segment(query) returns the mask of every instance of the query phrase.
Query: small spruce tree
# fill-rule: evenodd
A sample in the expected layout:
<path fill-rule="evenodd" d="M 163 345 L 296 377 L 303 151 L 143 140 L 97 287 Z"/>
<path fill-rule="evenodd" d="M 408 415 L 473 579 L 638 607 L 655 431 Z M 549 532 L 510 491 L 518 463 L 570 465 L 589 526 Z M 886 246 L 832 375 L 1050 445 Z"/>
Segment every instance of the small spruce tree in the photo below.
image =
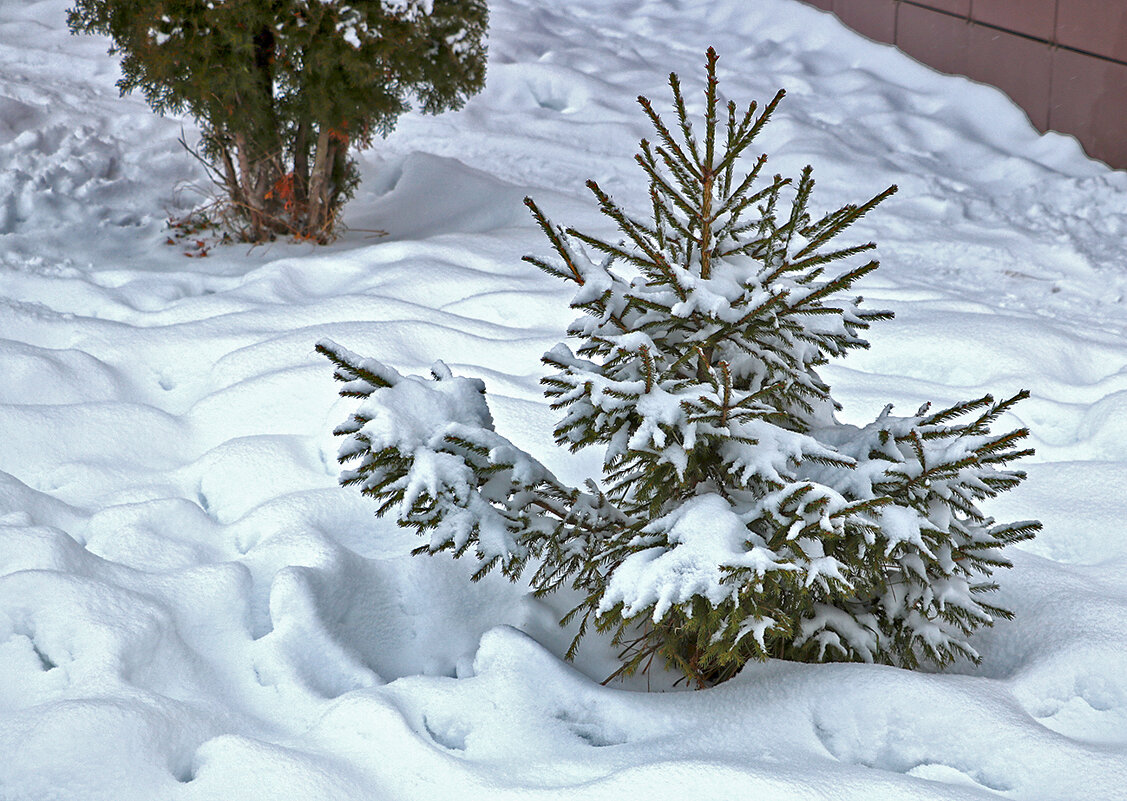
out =
<path fill-rule="evenodd" d="M 582 600 L 562 622 L 580 621 L 569 657 L 591 623 L 621 646 L 621 672 L 645 671 L 656 658 L 702 686 L 727 679 L 751 659 L 879 662 L 913 668 L 925 660 L 940 666 L 960 657 L 978 660 L 968 635 L 1009 612 L 987 602 L 992 568 L 1009 566 L 999 549 L 1035 535 L 1039 522 L 996 524 L 976 504 L 1016 485 L 1025 476 L 1004 466 L 1031 451 L 1019 447 L 1026 430 L 992 434 L 989 426 L 1027 393 L 997 403 L 989 397 L 896 418 L 889 407 L 864 428 L 837 422 L 838 407 L 817 368 L 867 343 L 860 333 L 892 313 L 865 308 L 846 292 L 879 265 L 855 259 L 875 245 L 835 246 L 834 239 L 895 191 L 893 186 L 864 203 L 811 217 L 812 171 L 808 166 L 796 179 L 764 178 L 765 155 L 741 173 L 739 161 L 777 108 L 782 92 L 762 109 L 722 104 L 717 93 L 716 53 L 708 50 L 703 131 L 693 130 L 677 75 L 670 76 L 676 125 L 670 128 L 645 97 L 638 99 L 655 132 L 655 141 L 642 140 L 637 160 L 648 180 L 651 209 L 645 220 L 625 212 L 593 181 L 587 185 L 623 238 L 612 242 L 553 225 L 531 199 L 525 201 L 556 255 L 526 260 L 577 288 L 570 305 L 584 314 L 567 330 L 579 347 L 559 345 L 543 357 L 554 372 L 543 380 L 549 401 L 563 413 L 554 438 L 572 451 L 595 445 L 604 449 L 602 482 L 572 489 L 494 430 L 480 381 L 455 377 L 439 362 L 432 381 L 406 376 L 326 341 L 317 348 L 334 362 L 345 395 L 363 399 L 359 409 L 336 433 L 345 436 L 343 484 L 355 485 L 428 539 L 418 552 L 475 553 L 479 577 L 495 566 L 514 579 L 534 563 L 531 585 L 541 595 L 569 585 Z"/>
<path fill-rule="evenodd" d="M 386 136 L 413 99 L 425 114 L 458 108 L 484 86 L 487 9 L 485 0 L 95 0 L 77 0 L 67 17 L 72 31 L 110 35 L 113 52 L 123 53 L 121 93 L 140 90 L 156 113 L 187 112 L 198 120 L 203 134 L 200 156 L 227 196 L 227 208 L 242 238 L 257 242 L 281 233 L 322 241 L 331 239 L 340 207 L 353 193 L 359 177 L 347 151 L 369 146 L 375 133 Z"/>

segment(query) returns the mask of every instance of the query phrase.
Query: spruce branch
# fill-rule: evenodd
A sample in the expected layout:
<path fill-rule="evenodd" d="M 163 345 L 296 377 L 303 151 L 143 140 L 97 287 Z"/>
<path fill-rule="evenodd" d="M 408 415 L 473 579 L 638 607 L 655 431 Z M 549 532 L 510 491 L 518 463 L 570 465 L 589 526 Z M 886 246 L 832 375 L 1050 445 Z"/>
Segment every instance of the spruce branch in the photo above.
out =
<path fill-rule="evenodd" d="M 665 150 L 675 158 L 682 169 L 700 180 L 701 176 L 697 164 L 698 159 L 694 156 L 690 159 L 681 147 L 658 114 L 654 111 L 651 101 L 643 96 L 638 96 L 637 101 L 649 119 L 664 146 Z M 692 139 L 688 143 L 692 148 Z"/>
<path fill-rule="evenodd" d="M 564 262 L 570 272 L 570 278 L 581 286 L 585 284 L 585 280 L 575 263 L 574 258 L 564 242 L 559 230 L 555 228 L 531 198 L 526 196 L 523 202 L 530 210 L 536 222 L 550 242 L 553 248 Z M 558 272 L 549 267 L 542 261 L 526 255 L 523 259 L 550 272 Z"/>

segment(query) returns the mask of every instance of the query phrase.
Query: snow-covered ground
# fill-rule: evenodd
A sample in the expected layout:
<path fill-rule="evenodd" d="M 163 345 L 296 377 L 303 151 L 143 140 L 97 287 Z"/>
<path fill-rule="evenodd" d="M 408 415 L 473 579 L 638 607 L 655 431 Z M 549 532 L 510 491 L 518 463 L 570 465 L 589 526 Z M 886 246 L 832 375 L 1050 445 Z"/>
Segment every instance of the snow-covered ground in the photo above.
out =
<path fill-rule="evenodd" d="M 177 144 L 182 122 L 154 117 L 138 97 L 118 98 L 106 41 L 67 35 L 64 0 L 0 3 L 0 799 L 203 799 L 803 799 L 1127 799 L 1127 176 L 1086 159 L 1071 138 L 1038 134 L 999 91 L 933 72 L 792 0 L 493 0 L 489 87 L 457 115 L 402 118 L 397 133 L 361 158 L 365 182 L 345 215 L 351 230 L 333 245 L 216 246 L 202 259 L 166 243 L 165 218 L 197 203 L 203 176 Z M 535 601 L 497 575 L 471 585 L 468 564 L 409 555 L 415 536 L 374 518 L 371 503 L 337 486 L 333 427 L 350 412 L 313 344 L 324 337 L 413 373 L 439 359 L 486 382 L 499 429 L 571 481 L 597 469 L 597 455 L 570 457 L 549 445 L 554 416 L 539 395 L 540 359 L 570 319 L 569 290 L 519 260 L 548 248 L 519 200 L 530 193 L 555 220 L 609 234 L 582 185 L 591 176 L 628 206 L 646 201 L 633 150 L 646 129 L 635 95 L 666 101 L 665 74 L 676 69 L 696 99 L 706 46 L 719 49 L 721 88 L 738 101 L 790 93 L 760 142 L 784 175 L 813 162 L 820 208 L 863 200 L 895 181 L 902 191 L 857 227 L 855 240 L 876 239 L 884 265 L 861 291 L 898 318 L 871 331 L 872 348 L 824 370 L 850 422 L 868 421 L 890 399 L 902 410 L 1027 387 L 1033 394 L 1002 426 L 1029 425 L 1038 455 L 1025 461 L 1029 481 L 986 508 L 1000 519 L 1040 517 L 1044 533 L 1012 552 L 998 600 L 1017 615 L 973 640 L 984 660 L 932 675 L 877 666 L 764 663 L 709 691 L 670 690 L 668 676 L 601 687 L 614 662 L 608 644 L 589 639 L 574 666 L 560 660 L 570 635 L 554 624 L 566 600 Z"/>

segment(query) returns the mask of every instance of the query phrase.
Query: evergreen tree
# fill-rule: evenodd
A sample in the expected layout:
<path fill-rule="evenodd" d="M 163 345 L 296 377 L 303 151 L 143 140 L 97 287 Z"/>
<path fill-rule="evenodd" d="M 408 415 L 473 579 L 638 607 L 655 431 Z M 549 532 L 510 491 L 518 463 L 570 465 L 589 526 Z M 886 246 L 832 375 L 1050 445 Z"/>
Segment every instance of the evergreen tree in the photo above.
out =
<path fill-rule="evenodd" d="M 140 90 L 156 112 L 188 112 L 199 121 L 203 135 L 201 154 L 213 177 L 223 186 L 239 231 L 250 242 L 282 233 L 326 241 L 331 238 L 339 209 L 355 189 L 357 174 L 347 150 L 370 146 L 374 134 L 387 135 L 413 99 L 426 114 L 459 107 L 485 83 L 486 0 L 93 0 L 79 0 L 69 13 L 71 31 L 110 35 L 114 51 L 123 53 L 121 92 Z"/>
<path fill-rule="evenodd" d="M 435 381 L 404 377 L 324 341 L 318 348 L 335 363 L 346 394 L 364 399 L 359 410 L 337 433 L 347 437 L 341 461 L 358 463 L 342 479 L 381 501 L 380 514 L 396 509 L 399 522 L 430 535 L 422 551 L 476 552 L 483 573 L 498 564 L 512 578 L 534 562 L 533 589 L 542 594 L 568 584 L 583 599 L 567 618 L 581 621 L 572 652 L 591 622 L 622 646 L 622 673 L 647 669 L 656 657 L 703 686 L 728 678 L 750 659 L 852 660 L 908 666 L 977 657 L 967 636 L 1010 612 L 987 603 L 992 568 L 1008 565 L 999 549 L 1035 534 L 1038 522 L 996 525 L 976 504 L 1018 484 L 1024 476 L 1003 466 L 1031 451 L 1019 449 L 1026 430 L 992 435 L 990 425 L 1026 393 L 997 403 L 989 396 L 938 411 L 894 418 L 890 407 L 865 428 L 842 424 L 819 367 L 867 343 L 860 334 L 874 321 L 892 318 L 845 294 L 878 263 L 855 259 L 875 245 L 835 246 L 831 241 L 896 190 L 815 218 L 808 212 L 814 184 L 809 166 L 795 179 L 764 179 L 765 155 L 739 173 L 739 162 L 784 97 L 781 91 L 763 110 L 719 102 L 713 50 L 708 51 L 703 131 L 693 130 L 676 74 L 670 76 L 676 125 L 670 129 L 645 97 L 639 99 L 657 137 L 642 141 L 637 160 L 647 177 L 651 207 L 647 220 L 626 213 L 593 181 L 587 185 L 623 238 L 612 242 L 553 225 L 531 200 L 525 200 L 556 254 L 553 259 L 527 258 L 535 266 L 577 287 L 570 306 L 584 313 L 567 330 L 579 347 L 556 346 L 543 359 L 555 372 L 542 381 L 553 407 L 563 412 L 555 440 L 573 451 L 594 445 L 604 448 L 603 484 L 571 489 L 493 430 L 482 385 L 436 366 Z"/>

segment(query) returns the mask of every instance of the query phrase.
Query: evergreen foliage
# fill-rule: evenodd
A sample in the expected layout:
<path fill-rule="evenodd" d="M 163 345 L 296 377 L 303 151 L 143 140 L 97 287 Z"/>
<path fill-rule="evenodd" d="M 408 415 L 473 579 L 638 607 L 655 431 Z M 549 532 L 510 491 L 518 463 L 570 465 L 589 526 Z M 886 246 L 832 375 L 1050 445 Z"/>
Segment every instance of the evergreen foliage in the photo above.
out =
<path fill-rule="evenodd" d="M 77 0 L 68 17 L 72 32 L 108 34 L 114 42 L 110 53 L 122 52 L 121 93 L 140 90 L 155 112 L 188 112 L 199 121 L 204 136 L 200 155 L 226 193 L 241 234 L 254 242 L 282 233 L 324 241 L 331 238 L 339 209 L 355 189 L 358 174 L 347 153 L 350 147 L 369 147 L 375 134 L 387 135 L 413 99 L 426 114 L 459 107 L 485 84 L 486 0 L 104 0 Z"/>
<path fill-rule="evenodd" d="M 1018 484 L 1025 476 L 1004 466 L 1031 451 L 1020 447 L 1025 429 L 995 435 L 989 427 L 1027 393 L 998 402 L 988 397 L 896 418 L 889 407 L 864 428 L 844 424 L 818 367 L 867 344 L 861 333 L 891 312 L 867 309 L 849 290 L 878 264 L 856 259 L 875 245 L 836 246 L 833 240 L 896 190 L 815 218 L 809 210 L 814 183 L 809 166 L 794 180 L 764 177 L 765 155 L 742 174 L 739 160 L 777 109 L 782 92 L 763 108 L 722 104 L 717 94 L 716 53 L 708 51 L 703 131 L 693 130 L 677 75 L 670 76 L 676 125 L 669 128 L 646 98 L 638 98 L 655 131 L 655 141 L 642 140 L 637 158 L 649 184 L 650 216 L 644 220 L 623 210 L 592 180 L 587 186 L 623 237 L 612 242 L 553 225 L 531 199 L 525 201 L 554 251 L 554 258 L 526 257 L 530 263 L 576 287 L 570 306 L 583 313 L 567 330 L 579 347 L 556 346 L 543 359 L 555 371 L 543 380 L 546 396 L 563 415 L 554 433 L 557 443 L 574 451 L 596 444 L 604 450 L 603 483 L 573 489 L 494 431 L 481 384 L 436 365 L 433 381 L 404 376 L 325 341 L 317 347 L 335 363 L 345 394 L 362 399 L 358 412 L 336 432 L 346 437 L 340 459 L 354 466 L 341 476 L 430 539 L 419 551 L 475 552 L 482 574 L 497 565 L 513 579 L 535 563 L 531 584 L 538 594 L 569 586 L 582 599 L 563 622 L 579 621 L 572 652 L 591 623 L 622 647 L 620 672 L 645 671 L 656 658 L 702 686 L 726 679 L 751 659 L 878 662 L 914 668 L 924 661 L 942 665 L 960 657 L 978 660 L 968 635 L 1009 612 L 987 602 L 992 568 L 1008 566 L 1000 548 L 1035 535 L 1039 522 L 996 524 L 976 504 Z"/>

